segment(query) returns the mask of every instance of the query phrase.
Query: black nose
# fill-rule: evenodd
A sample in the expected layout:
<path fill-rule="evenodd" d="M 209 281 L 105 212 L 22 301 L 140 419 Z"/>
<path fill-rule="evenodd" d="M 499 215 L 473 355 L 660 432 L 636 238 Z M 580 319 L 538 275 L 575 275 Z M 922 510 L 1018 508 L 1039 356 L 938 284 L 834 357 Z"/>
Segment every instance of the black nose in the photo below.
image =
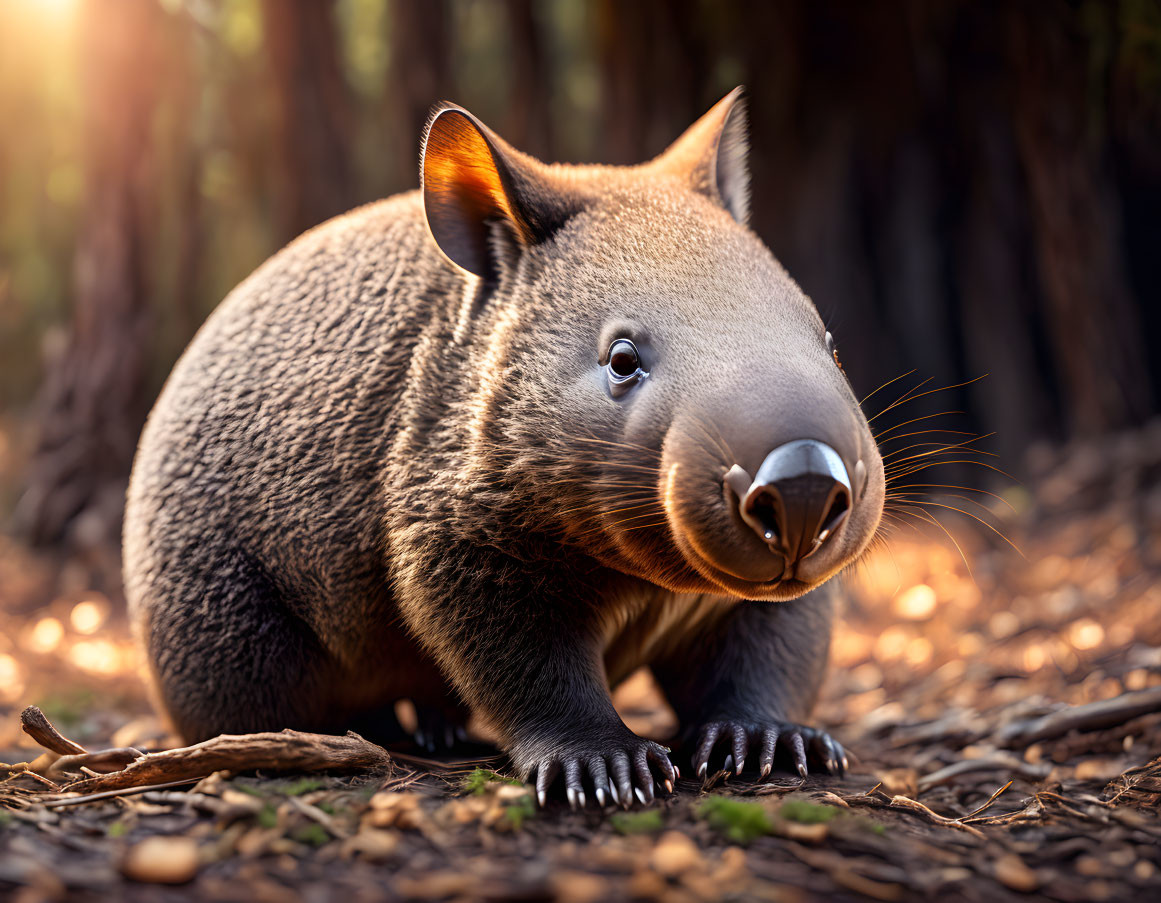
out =
<path fill-rule="evenodd" d="M 775 551 L 785 556 L 791 564 L 810 555 L 838 530 L 846 518 L 851 506 L 851 484 L 846 468 L 837 452 L 830 446 L 816 440 L 797 440 L 778 447 L 767 455 L 749 489 L 741 499 L 740 513 L 744 521 Z"/>

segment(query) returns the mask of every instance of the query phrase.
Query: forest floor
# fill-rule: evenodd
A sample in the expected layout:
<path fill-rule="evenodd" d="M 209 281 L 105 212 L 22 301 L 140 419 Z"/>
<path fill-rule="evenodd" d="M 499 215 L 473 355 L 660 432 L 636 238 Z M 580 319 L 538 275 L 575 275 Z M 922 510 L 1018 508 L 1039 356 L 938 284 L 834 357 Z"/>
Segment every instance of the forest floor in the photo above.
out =
<path fill-rule="evenodd" d="M 21 764 L 0 767 L 0 896 L 28 903 L 40 900 L 558 900 L 570 903 L 623 899 L 678 901 L 836 899 L 1005 901 L 1038 896 L 1057 901 L 1161 899 L 1161 422 L 1138 432 L 1034 454 L 1030 487 L 1003 494 L 1011 509 L 984 495 L 989 521 L 1021 548 L 1022 554 L 982 526 L 925 536 L 901 528 L 917 509 L 900 509 L 888 543 L 848 578 L 848 609 L 833 642 L 831 673 L 816 715 L 856 756 L 846 777 L 680 780 L 675 793 L 646 808 L 571 811 L 562 800 L 538 810 L 528 790 L 502 777 L 502 760 L 431 763 L 405 756 L 360 767 L 345 774 L 222 770 L 229 757 L 184 758 L 179 769 L 127 781 L 98 799 L 87 798 L 125 758 L 78 753 L 114 747 L 164 749 L 169 742 L 149 709 L 114 588 L 93 581 L 94 562 L 60 567 L 8 544 L 0 549 L 0 761 Z M 673 722 L 644 673 L 618 691 L 618 705 L 634 730 L 664 735 Z M 21 729 L 20 713 L 33 702 L 68 741 L 33 725 L 48 753 Z M 159 777 L 185 775 L 184 784 L 157 788 Z"/>

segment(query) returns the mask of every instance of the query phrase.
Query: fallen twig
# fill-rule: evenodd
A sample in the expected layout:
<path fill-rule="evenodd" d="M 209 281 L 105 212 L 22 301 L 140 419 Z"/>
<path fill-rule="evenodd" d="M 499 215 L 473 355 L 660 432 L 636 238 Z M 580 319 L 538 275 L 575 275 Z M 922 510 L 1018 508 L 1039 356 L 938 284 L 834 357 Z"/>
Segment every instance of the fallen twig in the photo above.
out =
<path fill-rule="evenodd" d="M 1047 764 L 1030 764 L 1013 755 L 1004 753 L 997 754 L 976 759 L 963 759 L 922 777 L 918 781 L 918 790 L 922 792 L 951 782 L 957 777 L 974 772 L 992 770 L 1014 772 L 1022 777 L 1038 780 L 1047 777 L 1051 770 L 1051 766 Z"/>
<path fill-rule="evenodd" d="M 985 835 L 975 827 L 965 824 L 959 819 L 949 818 L 938 814 L 920 802 L 901 796 L 897 795 L 891 798 L 889 805 L 893 808 L 897 808 L 915 812 L 935 824 L 946 827 L 954 828 L 965 831 L 980 839 L 984 839 Z"/>
<path fill-rule="evenodd" d="M 164 790 L 195 783 L 199 778 L 188 778 L 162 783 L 131 786 L 91 793 L 79 796 L 43 801 L 43 805 L 47 808 L 59 808 L 128 795 L 146 793 L 152 791 Z"/>
<path fill-rule="evenodd" d="M 963 817 L 965 822 L 969 821 L 974 825 L 1009 825 L 1017 823 L 1040 821 L 1044 813 L 1044 807 L 1040 800 L 1034 796 L 1028 799 L 1023 809 L 998 815 L 981 814 Z"/>
<path fill-rule="evenodd" d="M 242 735 L 222 735 L 192 746 L 143 755 L 120 771 L 80 780 L 65 787 L 70 792 L 89 793 L 185 779 L 200 779 L 220 770 L 243 771 L 262 769 L 285 771 L 314 771 L 389 768 L 392 763 L 391 755 L 384 749 L 352 732 L 339 736 L 285 730 Z"/>
<path fill-rule="evenodd" d="M 1161 756 L 1145 764 L 1128 770 L 1107 785 L 1104 792 L 1113 794 L 1108 800 L 1109 805 L 1116 805 L 1126 793 L 1145 798 L 1151 796 L 1161 796 Z M 1121 786 L 1116 786 L 1118 781 Z"/>
<path fill-rule="evenodd" d="M 962 823 L 978 816 L 992 806 L 996 800 L 1012 786 L 1013 780 L 1009 781 L 993 793 L 981 806 L 959 819 Z"/>
<path fill-rule="evenodd" d="M 350 835 L 350 831 L 345 831 L 339 827 L 331 816 L 316 806 L 312 805 L 297 797 L 292 796 L 287 800 L 292 807 L 307 817 L 321 825 L 331 836 L 342 839 Z"/>
<path fill-rule="evenodd" d="M 24 709 L 21 714 L 22 729 L 42 747 L 63 756 L 83 755 L 88 752 L 85 747 L 63 736 L 51 723 L 39 707 L 33 705 Z"/>
<path fill-rule="evenodd" d="M 54 776 L 70 772 L 79 773 L 84 769 L 104 773 L 120 770 L 146 753 L 134 748 L 111 748 L 77 755 L 65 755 L 51 763 L 46 770 L 46 776 Z"/>
<path fill-rule="evenodd" d="M 1003 728 L 998 734 L 998 740 L 1009 748 L 1027 746 L 1033 743 L 1062 736 L 1072 731 L 1086 731 L 1112 727 L 1144 715 L 1161 712 L 1161 686 L 1150 689 L 1125 693 L 1114 698 L 1067 708 L 1035 719 L 1018 721 Z"/>

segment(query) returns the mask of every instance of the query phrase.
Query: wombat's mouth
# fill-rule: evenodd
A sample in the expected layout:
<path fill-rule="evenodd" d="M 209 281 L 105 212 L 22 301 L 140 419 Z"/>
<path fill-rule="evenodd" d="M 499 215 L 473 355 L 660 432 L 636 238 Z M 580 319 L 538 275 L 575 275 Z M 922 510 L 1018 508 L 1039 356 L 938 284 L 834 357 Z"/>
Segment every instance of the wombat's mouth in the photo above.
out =
<path fill-rule="evenodd" d="M 849 469 L 835 449 L 819 440 L 800 439 L 781 444 L 763 458 L 753 477 L 740 465 L 711 467 L 703 460 L 681 460 L 674 454 L 663 473 L 662 496 L 673 542 L 688 567 L 716 590 L 738 598 L 776 601 L 796 598 L 819 586 L 854 559 L 865 544 L 862 538 L 870 520 L 865 489 L 867 468 L 860 459 Z"/>

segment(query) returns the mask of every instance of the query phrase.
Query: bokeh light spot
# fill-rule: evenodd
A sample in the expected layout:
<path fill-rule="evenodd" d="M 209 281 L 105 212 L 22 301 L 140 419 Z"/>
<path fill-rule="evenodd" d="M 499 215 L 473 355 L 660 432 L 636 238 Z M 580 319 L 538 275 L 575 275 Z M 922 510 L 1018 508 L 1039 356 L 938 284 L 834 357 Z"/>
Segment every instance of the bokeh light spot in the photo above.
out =
<path fill-rule="evenodd" d="M 51 653 L 57 648 L 64 636 L 64 628 L 60 620 L 54 617 L 46 617 L 38 620 L 28 635 L 26 644 L 30 651 L 43 654 Z"/>
<path fill-rule="evenodd" d="M 894 612 L 901 617 L 911 620 L 923 620 L 929 618 L 935 611 L 937 603 L 936 593 L 928 584 L 919 584 L 908 589 L 895 598 L 893 605 Z"/>
<path fill-rule="evenodd" d="M 70 614 L 70 624 L 77 632 L 88 635 L 96 632 L 105 622 L 108 612 L 108 606 L 103 600 L 96 597 L 91 597 L 78 602 L 73 608 Z"/>

